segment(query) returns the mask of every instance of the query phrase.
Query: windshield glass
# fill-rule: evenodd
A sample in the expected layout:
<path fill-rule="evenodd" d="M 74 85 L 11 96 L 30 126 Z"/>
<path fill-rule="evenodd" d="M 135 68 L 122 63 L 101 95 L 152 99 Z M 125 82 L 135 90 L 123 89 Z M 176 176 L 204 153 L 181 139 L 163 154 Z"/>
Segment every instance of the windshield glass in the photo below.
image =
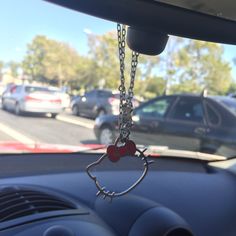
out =
<path fill-rule="evenodd" d="M 78 152 L 91 149 L 98 149 L 113 143 L 118 135 L 119 98 L 120 72 L 117 39 L 116 24 L 61 7 L 41 0 L 30 0 L 22 1 L 10 0 L 0 2 L 0 24 L 1 28 L 0 51 L 0 153 L 51 152 Z M 236 71 L 235 66 L 236 50 L 234 46 L 187 39 L 174 36 L 170 36 L 166 49 L 161 55 L 155 56 L 140 55 L 137 69 L 132 102 L 134 107 L 133 118 L 133 125 L 130 138 L 138 144 L 157 150 L 172 149 L 216 154 L 228 157 L 236 155 Z M 127 91 L 130 78 L 131 62 L 132 53 L 127 45 L 125 59 L 125 83 Z"/>

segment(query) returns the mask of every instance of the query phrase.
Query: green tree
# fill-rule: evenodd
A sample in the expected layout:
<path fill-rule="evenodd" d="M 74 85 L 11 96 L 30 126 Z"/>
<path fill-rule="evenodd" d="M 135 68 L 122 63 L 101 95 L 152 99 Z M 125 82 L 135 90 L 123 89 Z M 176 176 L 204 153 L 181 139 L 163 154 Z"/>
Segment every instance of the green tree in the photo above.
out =
<path fill-rule="evenodd" d="M 0 61 L 0 80 L 2 77 L 2 73 L 5 65 L 3 61 Z"/>
<path fill-rule="evenodd" d="M 206 87 L 214 94 L 224 94 L 228 91 L 232 81 L 231 70 L 230 64 L 223 59 L 223 47 L 218 44 L 193 40 L 183 39 L 176 37 L 171 37 L 165 51 L 162 55 L 155 57 L 140 55 L 139 59 L 139 63 L 136 74 L 135 89 L 135 94 L 150 98 L 162 94 L 164 91 L 173 93 L 188 92 L 199 92 Z M 87 56 L 80 56 L 77 51 L 67 44 L 50 39 L 44 36 L 36 36 L 27 48 L 27 53 L 22 64 L 25 73 L 29 75 L 34 80 L 44 80 L 50 83 L 55 83 L 59 85 L 69 85 L 74 88 L 103 88 L 118 89 L 120 82 L 120 77 L 119 58 L 117 44 L 117 37 L 116 32 L 109 32 L 102 35 L 88 34 L 88 43 L 89 51 Z M 127 88 L 130 80 L 131 52 L 127 46 L 126 53 L 125 71 L 126 85 Z"/>
<path fill-rule="evenodd" d="M 102 35 L 96 35 L 92 34 L 88 35 L 89 57 L 93 62 L 93 68 L 95 73 L 94 77 L 98 80 L 104 80 L 103 87 L 108 88 L 114 89 L 118 89 L 120 82 L 120 76 L 119 59 L 117 41 L 117 37 L 116 32 L 109 32 Z M 147 83 L 154 81 L 152 80 L 147 80 L 147 78 L 151 78 L 152 76 L 156 76 L 154 71 L 155 67 L 160 61 L 160 57 L 155 57 L 140 55 L 139 58 L 139 62 L 136 73 L 136 77 L 135 86 L 134 90 L 136 95 L 143 95 L 146 87 Z M 128 87 L 130 79 L 131 59 L 131 50 L 126 46 L 125 69 L 126 87 Z M 157 90 L 154 94 L 158 94 L 159 87 Z M 149 93 L 153 94 L 152 92 Z"/>
<path fill-rule="evenodd" d="M 43 64 L 43 60 L 45 59 L 47 44 L 47 38 L 44 36 L 36 36 L 31 43 L 27 45 L 27 50 L 26 55 L 22 63 L 22 66 L 25 74 L 31 76 L 29 77 L 33 80 L 39 80 L 45 73 L 45 68 Z"/>
<path fill-rule="evenodd" d="M 172 36 L 168 38 L 169 39 L 165 49 L 163 53 L 159 56 L 160 60 L 160 65 L 159 72 L 164 76 L 162 76 L 165 82 L 165 87 L 164 89 L 166 94 L 169 94 L 171 90 L 172 85 L 176 83 L 176 75 L 179 68 L 175 65 L 174 60 L 175 62 L 175 55 L 177 55 L 181 47 L 184 40 L 183 39 L 183 38 Z"/>
<path fill-rule="evenodd" d="M 19 69 L 21 68 L 21 64 L 17 62 L 13 61 L 11 61 L 7 63 L 7 67 L 9 68 L 10 72 L 13 77 L 17 77 L 18 75 Z"/>
<path fill-rule="evenodd" d="M 80 59 L 76 65 L 76 73 L 77 75 L 75 79 L 68 81 L 68 83 L 72 88 L 77 89 L 89 89 L 99 87 L 99 78 L 97 74 L 97 63 L 94 61 L 87 57 L 80 57 Z"/>
<path fill-rule="evenodd" d="M 227 92 L 227 94 L 236 93 L 236 81 L 232 81 L 232 83 L 231 83 L 229 88 Z"/>
<path fill-rule="evenodd" d="M 67 44 L 50 39 L 44 36 L 36 36 L 33 40 L 27 47 L 27 53 L 23 61 L 23 66 L 24 72 L 30 76 L 34 80 L 40 80 L 45 79 L 49 82 L 53 82 L 58 84 L 60 86 L 76 79 L 78 66 L 80 59 L 80 57 L 76 50 L 71 47 Z"/>
<path fill-rule="evenodd" d="M 153 98 L 157 96 L 163 95 L 166 91 L 166 80 L 162 77 L 155 76 L 151 76 L 142 81 L 143 92 L 142 94 L 145 99 L 149 99 Z"/>
<path fill-rule="evenodd" d="M 230 63 L 223 59 L 223 47 L 218 44 L 207 42 L 192 40 L 185 40 L 182 44 L 182 46 L 176 53 L 172 55 L 173 62 L 176 69 L 174 74 L 175 82 L 171 88 L 171 92 L 200 92 L 203 88 L 207 88 L 212 94 L 225 94 L 229 88 L 232 80 L 231 70 Z"/>
<path fill-rule="evenodd" d="M 100 80 L 104 81 L 104 83 L 103 87 L 109 88 L 113 89 L 118 88 L 119 80 L 119 62 L 118 58 L 117 41 L 116 33 L 114 32 L 109 32 L 103 35 L 96 35 L 92 34 L 88 35 L 89 57 L 93 62 L 94 71 L 96 71 L 96 76 L 98 80 Z"/>

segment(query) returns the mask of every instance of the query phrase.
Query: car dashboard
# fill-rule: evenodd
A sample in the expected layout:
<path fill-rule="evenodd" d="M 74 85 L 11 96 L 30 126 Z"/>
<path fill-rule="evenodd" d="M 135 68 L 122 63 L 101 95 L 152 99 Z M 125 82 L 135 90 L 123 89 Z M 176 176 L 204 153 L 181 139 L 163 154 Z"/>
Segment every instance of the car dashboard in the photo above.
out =
<path fill-rule="evenodd" d="M 55 235 L 72 236 L 98 235 L 107 236 L 145 236 L 159 235 L 176 236 L 188 236 L 192 235 L 201 236 L 231 236 L 236 235 L 236 227 L 235 223 L 236 217 L 236 177 L 234 173 L 235 160 L 211 163 L 203 161 L 178 157 L 163 157 L 153 158 L 154 163 L 150 166 L 150 170 L 146 177 L 130 194 L 111 200 L 96 196 L 97 189 L 85 171 L 87 165 L 98 158 L 98 154 L 75 154 L 22 154 L 2 155 L 1 163 L 0 197 L 1 201 L 0 218 L 0 235 L 9 236 L 26 236 L 30 235 L 39 236 L 51 236 Z M 103 184 L 110 188 L 117 190 L 125 188 L 129 181 L 134 181 L 142 171 L 142 166 L 130 158 L 117 165 L 106 162 L 105 164 L 94 171 L 101 180 Z"/>

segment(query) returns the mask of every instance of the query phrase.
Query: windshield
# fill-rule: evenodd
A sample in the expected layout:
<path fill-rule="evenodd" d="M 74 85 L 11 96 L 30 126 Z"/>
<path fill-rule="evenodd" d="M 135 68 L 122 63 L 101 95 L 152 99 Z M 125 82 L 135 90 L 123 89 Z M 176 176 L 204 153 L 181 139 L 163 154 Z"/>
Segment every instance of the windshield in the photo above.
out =
<path fill-rule="evenodd" d="M 0 51 L 0 153 L 49 152 L 78 152 L 91 149 L 98 149 L 114 143 L 119 134 L 119 119 L 120 97 L 119 92 L 120 78 L 119 55 L 118 57 L 116 24 L 77 12 L 40 0 L 32 0 L 20 1 L 9 0 L 0 2 L 1 32 Z M 134 95 L 132 102 L 134 107 L 132 128 L 130 138 L 140 145 L 146 146 L 151 150 L 169 150 L 173 149 L 214 154 L 230 157 L 236 154 L 236 71 L 235 67 L 236 55 L 236 48 L 232 46 L 171 36 L 163 53 L 157 56 L 150 56 L 140 55 L 134 86 Z M 125 86 L 128 91 L 132 54 L 127 45 L 125 59 Z"/>

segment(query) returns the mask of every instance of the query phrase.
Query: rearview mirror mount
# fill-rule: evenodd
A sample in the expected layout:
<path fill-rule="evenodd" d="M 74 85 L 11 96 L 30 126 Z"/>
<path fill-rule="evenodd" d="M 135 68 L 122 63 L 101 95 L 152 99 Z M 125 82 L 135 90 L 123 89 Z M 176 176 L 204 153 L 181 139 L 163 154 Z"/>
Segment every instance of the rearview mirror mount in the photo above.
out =
<path fill-rule="evenodd" d="M 142 31 L 132 27 L 128 27 L 127 36 L 127 43 L 130 49 L 139 53 L 153 56 L 158 55 L 163 52 L 167 43 L 169 37 L 167 34 L 160 32 L 154 32 Z"/>

